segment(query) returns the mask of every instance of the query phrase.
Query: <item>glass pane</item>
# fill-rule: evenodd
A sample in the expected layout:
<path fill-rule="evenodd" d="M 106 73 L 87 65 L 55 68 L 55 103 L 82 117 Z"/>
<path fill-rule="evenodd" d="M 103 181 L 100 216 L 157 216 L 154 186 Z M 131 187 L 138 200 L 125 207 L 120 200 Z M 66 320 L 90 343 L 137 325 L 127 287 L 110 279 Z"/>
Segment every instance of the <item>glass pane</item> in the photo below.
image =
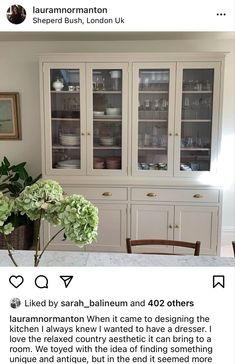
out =
<path fill-rule="evenodd" d="M 80 169 L 80 74 L 79 70 L 71 69 L 52 69 L 50 73 L 51 89 L 51 119 L 52 141 L 52 168 L 75 169 Z"/>
<path fill-rule="evenodd" d="M 139 71 L 139 90 L 138 123 L 138 170 L 167 170 L 168 128 L 168 111 L 169 89 L 169 69 L 144 69 Z"/>
<path fill-rule="evenodd" d="M 182 106 L 181 142 L 181 148 L 180 169 L 184 171 L 209 171 L 211 162 L 211 141 L 212 119 L 213 93 L 213 87 L 214 69 L 188 69 L 183 71 L 183 83 Z"/>
<path fill-rule="evenodd" d="M 122 167 L 121 153 L 122 149 L 122 70 L 118 69 L 97 69 L 93 71 L 92 77 L 93 85 L 93 169 L 107 169 L 120 170 Z"/>

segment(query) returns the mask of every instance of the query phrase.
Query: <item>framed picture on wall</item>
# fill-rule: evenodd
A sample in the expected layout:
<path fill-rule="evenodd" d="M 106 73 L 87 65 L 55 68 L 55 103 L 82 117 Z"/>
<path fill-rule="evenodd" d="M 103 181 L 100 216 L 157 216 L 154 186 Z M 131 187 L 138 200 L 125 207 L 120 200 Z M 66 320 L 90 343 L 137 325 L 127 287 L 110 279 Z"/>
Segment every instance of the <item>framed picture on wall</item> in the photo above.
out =
<path fill-rule="evenodd" d="M 20 114 L 19 93 L 12 93 L 8 92 L 4 93 L 0 92 L 0 140 L 17 140 L 21 139 L 21 135 Z"/>

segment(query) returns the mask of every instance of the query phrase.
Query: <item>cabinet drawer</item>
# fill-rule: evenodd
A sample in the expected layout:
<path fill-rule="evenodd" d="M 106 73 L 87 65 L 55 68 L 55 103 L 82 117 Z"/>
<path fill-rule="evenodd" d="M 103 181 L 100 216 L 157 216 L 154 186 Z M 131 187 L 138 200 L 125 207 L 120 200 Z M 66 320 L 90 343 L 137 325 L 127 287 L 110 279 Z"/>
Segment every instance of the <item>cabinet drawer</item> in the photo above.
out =
<path fill-rule="evenodd" d="M 139 201 L 147 201 L 151 202 L 151 201 L 155 202 L 159 201 L 161 202 L 165 201 L 176 202 L 184 202 L 217 203 L 219 200 L 219 190 L 202 190 L 192 189 L 188 190 L 170 189 L 164 189 L 142 188 L 133 188 L 131 195 L 132 200 Z"/>
<path fill-rule="evenodd" d="M 90 200 L 102 200 L 106 201 L 115 200 L 121 201 L 120 200 L 124 201 L 127 200 L 127 188 L 120 188 L 100 187 L 84 187 L 72 188 L 66 187 L 68 188 L 64 188 L 64 191 L 69 194 L 80 194 L 84 196 L 86 198 Z"/>

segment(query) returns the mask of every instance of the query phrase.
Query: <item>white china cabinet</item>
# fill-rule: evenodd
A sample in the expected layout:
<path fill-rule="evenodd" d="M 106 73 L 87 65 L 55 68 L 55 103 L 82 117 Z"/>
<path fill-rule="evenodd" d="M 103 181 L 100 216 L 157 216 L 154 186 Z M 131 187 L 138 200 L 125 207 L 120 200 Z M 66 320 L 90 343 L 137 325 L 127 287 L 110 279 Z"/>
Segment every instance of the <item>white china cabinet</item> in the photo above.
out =
<path fill-rule="evenodd" d="M 100 222 L 97 242 L 84 248 L 85 250 L 104 251 L 126 251 L 125 242 L 126 237 L 137 238 L 163 238 L 194 241 L 198 240 L 202 242 L 201 254 L 219 254 L 222 190 L 216 184 L 221 123 L 223 71 L 224 55 L 219 53 L 193 54 L 82 54 L 63 54 L 42 56 L 40 64 L 41 76 L 41 96 L 43 177 L 57 179 L 68 193 L 81 193 L 99 207 Z M 71 242 L 64 242 L 62 237 L 52 244 L 52 249 L 77 249 Z M 54 228 L 44 224 L 44 241 L 53 234 Z"/>

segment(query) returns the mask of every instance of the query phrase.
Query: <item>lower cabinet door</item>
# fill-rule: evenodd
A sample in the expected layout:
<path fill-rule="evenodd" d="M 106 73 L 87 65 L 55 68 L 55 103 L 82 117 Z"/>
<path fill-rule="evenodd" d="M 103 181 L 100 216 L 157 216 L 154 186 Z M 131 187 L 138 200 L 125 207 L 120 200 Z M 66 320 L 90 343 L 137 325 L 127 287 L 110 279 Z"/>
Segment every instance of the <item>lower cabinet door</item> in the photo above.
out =
<path fill-rule="evenodd" d="M 127 204 L 117 204 L 111 203 L 104 204 L 93 202 L 98 209 L 99 213 L 99 219 L 98 236 L 96 241 L 90 245 L 86 245 L 86 251 L 92 251 L 115 252 L 126 252 L 126 244 L 127 222 Z"/>
<path fill-rule="evenodd" d="M 173 239 L 173 223 L 174 207 L 170 206 L 156 205 L 139 204 L 137 205 L 132 205 L 131 212 L 131 239 L 166 239 L 170 240 Z M 144 248 L 133 248 L 133 252 L 145 252 L 149 253 L 152 252 L 173 253 L 173 247 L 153 247 L 149 246 Z"/>
<path fill-rule="evenodd" d="M 98 235 L 97 240 L 92 243 L 93 244 L 86 245 L 82 248 L 79 248 L 76 244 L 71 241 L 63 239 L 63 233 L 58 234 L 57 236 L 50 245 L 48 249 L 51 250 L 75 251 L 76 250 L 84 251 L 117 252 L 126 252 L 127 215 L 127 204 L 102 204 L 92 201 L 97 208 L 99 212 L 99 216 Z M 47 223 L 44 223 L 44 238 L 45 244 L 55 234 L 59 231 L 59 228 L 51 225 Z"/>
<path fill-rule="evenodd" d="M 192 242 L 201 241 L 200 255 L 214 255 L 218 254 L 218 207 L 198 206 L 175 206 L 175 213 L 174 236 L 174 240 L 179 240 L 188 241 Z M 182 251 L 182 248 L 174 248 L 176 255 L 179 251 L 186 254 L 191 254 L 186 251 Z"/>

